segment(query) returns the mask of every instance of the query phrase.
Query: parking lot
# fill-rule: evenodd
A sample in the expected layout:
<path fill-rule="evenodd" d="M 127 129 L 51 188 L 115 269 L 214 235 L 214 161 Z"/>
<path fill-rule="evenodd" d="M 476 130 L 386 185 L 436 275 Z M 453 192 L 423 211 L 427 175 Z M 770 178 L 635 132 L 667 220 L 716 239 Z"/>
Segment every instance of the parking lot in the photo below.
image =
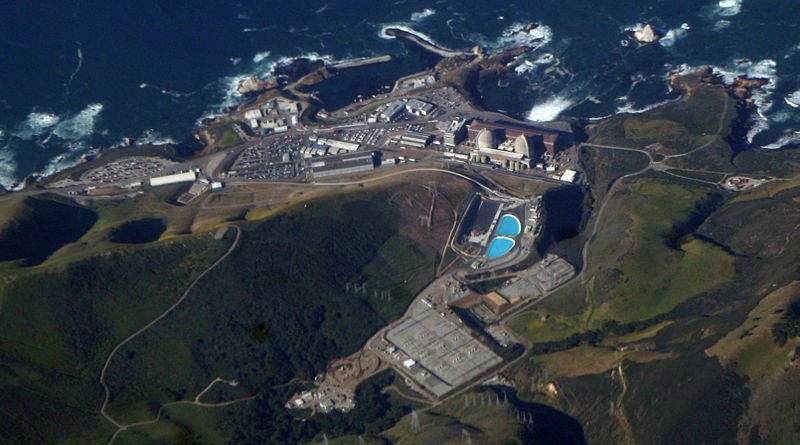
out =
<path fill-rule="evenodd" d="M 272 180 L 291 179 L 299 176 L 302 172 L 300 166 L 300 151 L 307 143 L 305 136 L 289 135 L 284 135 L 264 139 L 245 149 L 234 163 L 231 169 L 230 178 L 245 179 L 265 179 Z"/>
<path fill-rule="evenodd" d="M 100 167 L 86 172 L 81 178 L 82 181 L 95 183 L 113 183 L 129 179 L 146 177 L 177 163 L 162 158 L 144 157 L 130 157 L 111 162 Z"/>

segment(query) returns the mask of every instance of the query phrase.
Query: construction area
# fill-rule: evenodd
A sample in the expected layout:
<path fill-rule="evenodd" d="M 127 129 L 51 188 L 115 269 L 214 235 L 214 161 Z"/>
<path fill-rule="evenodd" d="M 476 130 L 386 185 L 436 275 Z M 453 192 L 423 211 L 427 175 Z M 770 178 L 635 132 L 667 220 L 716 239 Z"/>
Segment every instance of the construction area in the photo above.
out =
<path fill-rule="evenodd" d="M 329 364 L 327 371 L 313 378 L 316 386 L 313 390 L 303 391 L 295 394 L 285 405 L 288 409 L 309 409 L 325 413 L 335 410 L 346 412 L 355 407 L 355 391 L 358 384 L 372 376 L 386 369 L 388 365 L 379 359 L 377 355 L 363 349 L 347 357 L 339 359 Z"/>

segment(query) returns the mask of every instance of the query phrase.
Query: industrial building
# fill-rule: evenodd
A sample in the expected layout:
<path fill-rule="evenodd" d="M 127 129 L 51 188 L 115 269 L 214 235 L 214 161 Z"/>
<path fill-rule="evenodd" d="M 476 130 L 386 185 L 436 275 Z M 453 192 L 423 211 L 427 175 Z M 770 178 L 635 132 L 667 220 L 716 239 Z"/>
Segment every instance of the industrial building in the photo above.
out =
<path fill-rule="evenodd" d="M 187 192 L 182 194 L 177 200 L 178 203 L 185 205 L 189 203 L 209 190 L 211 182 L 205 178 L 201 178 L 194 182 Z"/>
<path fill-rule="evenodd" d="M 311 136 L 308 140 L 310 144 L 301 151 L 303 157 L 307 158 L 330 155 L 335 155 L 344 152 L 355 152 L 360 148 L 360 144 L 356 143 L 325 138 L 315 136 Z"/>
<path fill-rule="evenodd" d="M 474 146 L 472 161 L 491 163 L 514 170 L 529 168 L 532 160 L 546 153 L 554 155 L 561 142 L 559 133 L 514 125 L 497 123 L 489 123 L 475 120 L 468 127 L 468 135 Z"/>
<path fill-rule="evenodd" d="M 414 116 L 420 116 L 425 117 L 429 116 L 435 112 L 436 108 L 433 104 L 417 99 L 411 99 L 405 104 L 406 111 L 410 114 Z"/>
<path fill-rule="evenodd" d="M 403 147 L 418 148 L 425 148 L 429 143 L 432 138 L 432 135 L 413 132 L 405 132 L 399 137 L 398 144 Z"/>
<path fill-rule="evenodd" d="M 464 230 L 466 241 L 472 244 L 481 246 L 485 246 L 489 239 L 502 209 L 502 204 L 497 201 L 478 199 L 472 201 L 465 215 L 465 226 Z"/>
<path fill-rule="evenodd" d="M 371 152 L 366 152 L 362 153 L 352 153 L 341 155 L 323 157 L 318 160 L 309 161 L 309 166 L 315 179 L 339 175 L 349 174 L 369 171 L 375 168 L 376 153 Z"/>
<path fill-rule="evenodd" d="M 192 182 L 196 180 L 197 176 L 195 171 L 191 170 L 190 171 L 173 174 L 169 175 L 154 177 L 150 177 L 150 186 L 154 187 L 178 183 L 185 182 Z"/>
<path fill-rule="evenodd" d="M 450 147 L 454 147 L 460 143 L 464 138 L 466 131 L 465 122 L 466 122 L 464 118 L 458 118 L 451 121 L 445 129 L 444 132 L 444 142 L 446 146 Z"/>
<path fill-rule="evenodd" d="M 404 110 L 406 105 L 404 101 L 400 100 L 397 100 L 390 103 L 380 112 L 379 117 L 381 121 L 386 122 L 390 122 L 398 117 Z"/>

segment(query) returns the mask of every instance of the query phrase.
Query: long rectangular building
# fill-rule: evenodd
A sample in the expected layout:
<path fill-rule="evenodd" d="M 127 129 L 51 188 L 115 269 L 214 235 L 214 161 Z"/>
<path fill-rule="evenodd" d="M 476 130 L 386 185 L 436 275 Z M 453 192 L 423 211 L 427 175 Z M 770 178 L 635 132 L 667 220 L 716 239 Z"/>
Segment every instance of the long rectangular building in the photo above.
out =
<path fill-rule="evenodd" d="M 310 162 L 309 166 L 315 179 L 339 175 L 349 174 L 369 171 L 375 168 L 375 154 L 372 152 L 360 153 L 351 153 L 343 155 L 330 156 L 319 158 Z"/>
<path fill-rule="evenodd" d="M 150 183 L 151 187 L 155 187 L 165 185 L 183 182 L 194 182 L 196 178 L 196 174 L 193 170 L 189 170 L 191 171 L 174 174 L 156 177 L 150 177 Z"/>

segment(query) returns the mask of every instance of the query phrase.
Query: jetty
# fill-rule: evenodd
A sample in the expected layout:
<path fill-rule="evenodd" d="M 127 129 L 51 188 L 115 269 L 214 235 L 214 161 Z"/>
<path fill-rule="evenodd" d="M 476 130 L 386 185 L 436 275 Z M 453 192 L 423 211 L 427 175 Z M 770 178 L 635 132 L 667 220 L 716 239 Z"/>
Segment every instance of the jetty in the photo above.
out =
<path fill-rule="evenodd" d="M 331 65 L 332 68 L 339 70 L 344 69 L 353 68 L 366 65 L 388 62 L 392 60 L 392 56 L 388 54 L 378 56 L 365 58 L 360 58 L 339 63 Z"/>
<path fill-rule="evenodd" d="M 386 36 L 402 38 L 416 44 L 429 51 L 446 58 L 469 55 L 470 53 L 463 51 L 458 51 L 445 48 L 438 45 L 428 40 L 421 36 L 403 29 L 391 27 L 384 30 Z"/>

